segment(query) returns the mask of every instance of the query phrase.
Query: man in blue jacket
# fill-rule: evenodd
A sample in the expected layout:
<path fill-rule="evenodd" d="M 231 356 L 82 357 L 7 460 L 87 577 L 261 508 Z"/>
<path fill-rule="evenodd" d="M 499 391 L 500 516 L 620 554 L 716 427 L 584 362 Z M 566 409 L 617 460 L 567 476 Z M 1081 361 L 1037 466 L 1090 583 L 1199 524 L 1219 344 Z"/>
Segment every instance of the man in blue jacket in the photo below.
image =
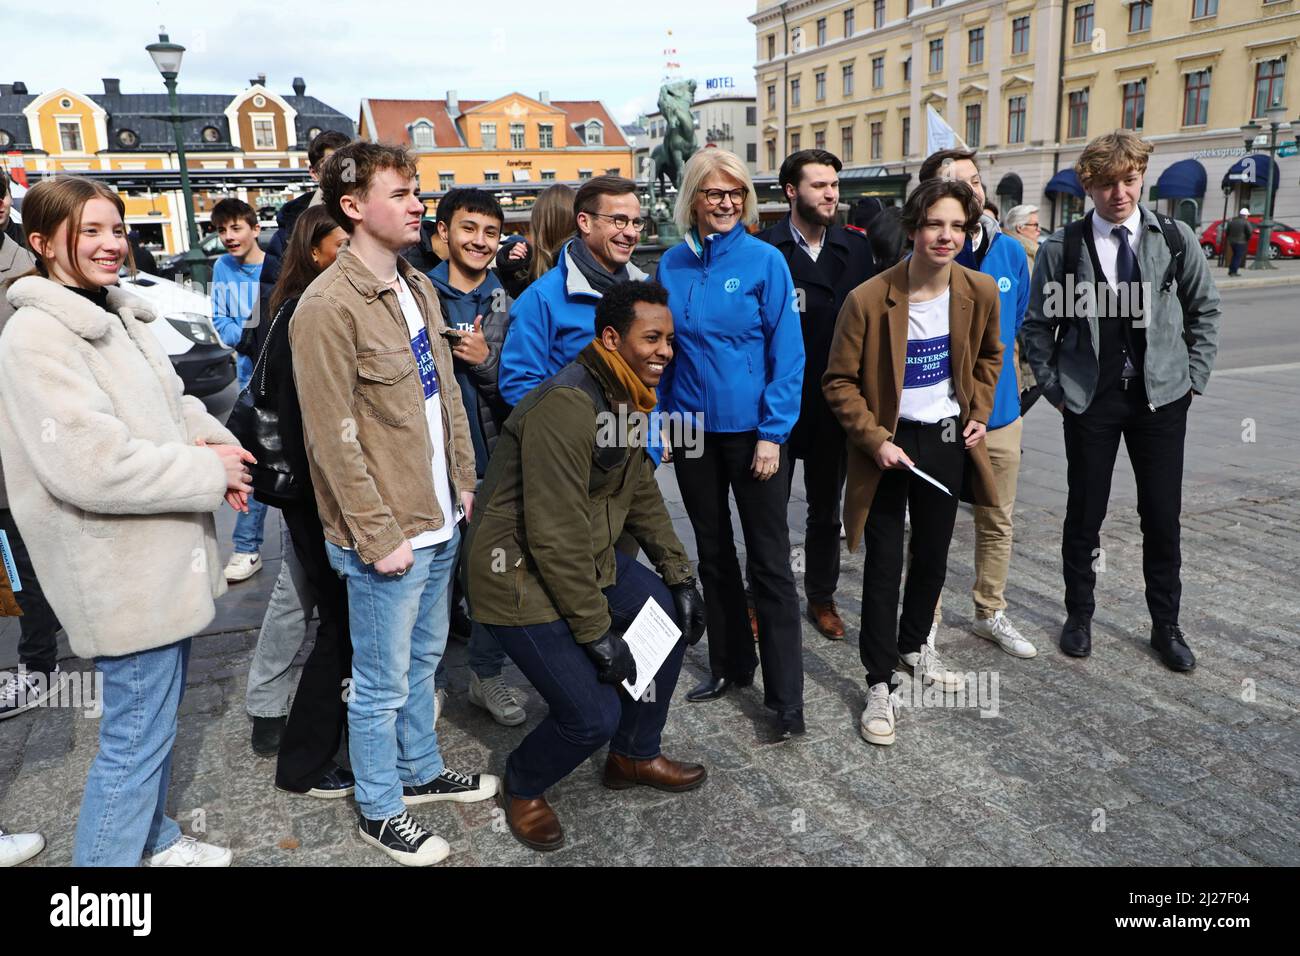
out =
<path fill-rule="evenodd" d="M 987 426 L 985 442 L 1002 505 L 973 507 L 976 535 L 975 552 L 974 617 L 970 630 L 1018 658 L 1032 658 L 1038 653 L 1034 645 L 1021 635 L 1006 615 L 1005 591 L 1012 549 L 1014 503 L 1021 457 L 1022 424 L 1018 372 L 1017 337 L 1028 305 L 1030 284 L 1026 253 L 1018 240 L 1002 233 L 995 218 L 985 214 L 976 233 L 968 235 L 956 262 L 995 278 L 1000 296 L 1000 337 L 1004 347 L 1001 373 L 996 386 L 994 407 Z M 917 177 L 920 182 L 940 177 L 969 185 L 983 206 L 986 196 L 973 151 L 953 149 L 935 152 L 924 161 Z M 938 605 L 929 638 L 932 647 L 941 616 Z"/>

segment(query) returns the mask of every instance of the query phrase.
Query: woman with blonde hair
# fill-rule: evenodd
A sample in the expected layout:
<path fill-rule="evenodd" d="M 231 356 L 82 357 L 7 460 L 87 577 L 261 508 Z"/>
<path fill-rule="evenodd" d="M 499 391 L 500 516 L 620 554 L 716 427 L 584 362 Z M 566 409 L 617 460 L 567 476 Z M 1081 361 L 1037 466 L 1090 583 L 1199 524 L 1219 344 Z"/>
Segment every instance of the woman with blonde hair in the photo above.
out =
<path fill-rule="evenodd" d="M 0 336 L 0 437 L 11 510 L 26 539 L 33 563 L 76 655 L 93 659 L 103 681 L 99 749 L 89 771 L 76 830 L 73 863 L 94 866 L 188 866 L 229 866 L 231 851 L 184 836 L 165 810 L 178 710 L 184 687 L 191 638 L 215 617 L 214 599 L 226 590 L 212 516 L 224 499 L 241 512 L 247 508 L 250 456 L 195 398 L 182 395 L 182 384 L 154 334 L 144 326 L 156 318 L 149 306 L 117 287 L 119 268 L 130 261 L 121 198 L 102 184 L 69 176 L 41 181 L 26 195 L 23 212 L 27 241 L 37 260 L 35 271 L 10 282 L 6 296 L 16 310 Z"/>
<path fill-rule="evenodd" d="M 516 298 L 536 279 L 553 267 L 560 249 L 575 232 L 574 191 L 567 185 L 557 183 L 542 191 L 533 205 L 530 221 L 530 239 L 512 236 L 502 242 L 496 261 L 498 276 L 511 298 Z"/>
<path fill-rule="evenodd" d="M 791 460 L 783 448 L 800 412 L 805 353 L 792 279 L 784 257 L 775 247 L 749 234 L 744 226 L 757 220 L 757 197 L 745 164 L 729 151 L 709 147 L 696 153 L 685 166 L 674 217 L 686 240 L 663 255 L 656 278 L 667 288 L 674 317 L 675 357 L 665 372 L 659 388 L 660 411 L 673 416 L 689 416 L 703 427 L 700 447 L 686 449 L 675 435 L 671 455 L 695 536 L 708 619 L 710 678 L 687 695 L 690 701 L 716 700 L 733 686 L 748 687 L 757 664 L 740 567 L 732 532 L 729 492 L 735 496 L 744 535 L 759 632 L 765 704 L 776 713 L 780 738 L 804 733 L 800 610 L 791 563 L 787 514 Z"/>

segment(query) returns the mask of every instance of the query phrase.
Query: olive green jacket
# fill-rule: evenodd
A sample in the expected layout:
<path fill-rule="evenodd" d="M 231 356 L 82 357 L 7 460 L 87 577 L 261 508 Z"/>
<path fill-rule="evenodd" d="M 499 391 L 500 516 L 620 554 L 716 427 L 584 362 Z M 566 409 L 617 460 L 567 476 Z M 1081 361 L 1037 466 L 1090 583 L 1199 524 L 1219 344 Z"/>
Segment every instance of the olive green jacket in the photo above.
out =
<path fill-rule="evenodd" d="M 616 583 L 615 542 L 625 530 L 632 533 L 669 587 L 694 577 L 689 559 L 674 530 L 644 446 L 644 424 L 637 435 L 635 411 L 619 414 L 620 407 L 631 409 L 627 393 L 589 344 L 575 361 L 524 397 L 505 423 L 479 493 L 465 546 L 464 579 L 472 619 L 485 625 L 518 626 L 566 620 L 578 644 L 598 640 L 610 629 L 610 615 L 602 590 Z"/>

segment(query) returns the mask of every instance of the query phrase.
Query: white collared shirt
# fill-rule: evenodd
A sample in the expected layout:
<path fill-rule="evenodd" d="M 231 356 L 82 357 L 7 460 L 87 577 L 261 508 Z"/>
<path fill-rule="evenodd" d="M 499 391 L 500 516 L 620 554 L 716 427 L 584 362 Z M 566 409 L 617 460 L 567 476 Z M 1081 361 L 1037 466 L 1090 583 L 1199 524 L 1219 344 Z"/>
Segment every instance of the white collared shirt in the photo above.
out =
<path fill-rule="evenodd" d="M 1142 216 L 1139 206 L 1126 221 L 1120 224 L 1112 223 L 1102 217 L 1094 210 L 1092 218 L 1092 231 L 1098 259 L 1102 267 L 1104 277 L 1112 289 L 1116 288 L 1116 272 L 1119 247 L 1119 238 L 1110 234 L 1117 225 L 1122 225 L 1129 230 L 1128 242 L 1136 258 L 1141 237 Z"/>
<path fill-rule="evenodd" d="M 822 241 L 815 247 L 813 247 L 794 224 L 791 218 L 790 225 L 791 230 L 795 237 L 797 245 L 805 251 L 814 262 L 817 261 L 819 255 L 824 245 L 827 230 L 823 229 Z"/>

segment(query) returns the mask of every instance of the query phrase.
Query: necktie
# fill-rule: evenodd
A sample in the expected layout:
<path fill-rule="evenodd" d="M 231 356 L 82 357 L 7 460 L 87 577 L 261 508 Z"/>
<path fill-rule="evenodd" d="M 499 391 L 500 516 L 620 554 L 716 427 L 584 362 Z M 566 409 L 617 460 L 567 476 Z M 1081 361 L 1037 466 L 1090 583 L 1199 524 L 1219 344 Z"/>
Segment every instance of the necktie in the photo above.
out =
<path fill-rule="evenodd" d="M 1118 247 L 1115 272 L 1116 287 L 1124 287 L 1126 293 L 1123 300 L 1128 302 L 1131 315 L 1120 317 L 1127 322 L 1139 317 L 1141 306 L 1139 289 L 1141 276 L 1137 260 L 1129 241 L 1129 230 L 1122 224 L 1111 229 L 1111 235 L 1117 239 Z M 1126 327 L 1124 339 L 1124 368 L 1122 374 L 1123 379 L 1133 378 L 1137 374 L 1131 360 Z"/>

